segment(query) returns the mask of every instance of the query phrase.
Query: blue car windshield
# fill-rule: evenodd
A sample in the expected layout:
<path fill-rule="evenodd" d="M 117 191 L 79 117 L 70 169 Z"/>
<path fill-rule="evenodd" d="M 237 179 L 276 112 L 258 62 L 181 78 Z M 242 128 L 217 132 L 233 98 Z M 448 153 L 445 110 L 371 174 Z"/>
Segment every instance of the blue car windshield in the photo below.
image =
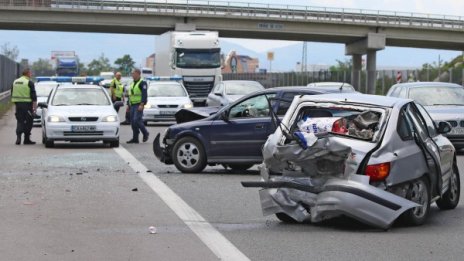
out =
<path fill-rule="evenodd" d="M 414 100 L 420 104 L 424 106 L 445 105 L 464 105 L 464 88 L 454 87 L 436 87 L 433 86 L 429 87 L 411 88 L 409 92 L 409 98 Z"/>

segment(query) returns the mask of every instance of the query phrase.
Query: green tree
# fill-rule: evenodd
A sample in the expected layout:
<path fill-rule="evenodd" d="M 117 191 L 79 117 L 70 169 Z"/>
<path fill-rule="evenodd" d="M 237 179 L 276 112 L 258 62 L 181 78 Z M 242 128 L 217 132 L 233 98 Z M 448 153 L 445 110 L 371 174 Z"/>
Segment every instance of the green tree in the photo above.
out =
<path fill-rule="evenodd" d="M 90 75 L 99 75 L 101 71 L 102 72 L 107 71 L 112 71 L 113 69 L 110 64 L 109 59 L 102 53 L 99 58 L 95 59 L 92 60 L 88 65 L 87 74 Z"/>
<path fill-rule="evenodd" d="M 129 75 L 130 73 L 134 68 L 135 63 L 130 55 L 126 54 L 123 57 L 119 58 L 114 62 L 117 67 L 116 66 L 116 70 L 120 71 L 124 75 Z"/>
<path fill-rule="evenodd" d="M 19 55 L 19 50 L 17 46 L 10 46 L 10 44 L 11 43 L 7 42 L 0 47 L 1 51 L 1 54 L 14 61 L 16 61 Z"/>
<path fill-rule="evenodd" d="M 39 58 L 38 60 L 33 62 L 31 68 L 35 76 L 48 76 L 53 75 L 55 74 L 55 70 L 54 72 L 53 68 L 48 59 L 43 59 Z"/>
<path fill-rule="evenodd" d="M 332 72 L 337 71 L 350 71 L 351 73 L 352 65 L 352 60 L 350 59 L 346 59 L 343 61 L 337 59 L 336 62 L 338 63 L 335 65 L 330 67 L 329 70 L 330 71 Z"/>
<path fill-rule="evenodd" d="M 84 63 L 79 62 L 79 73 L 81 76 L 85 76 L 88 75 L 88 69 Z"/>

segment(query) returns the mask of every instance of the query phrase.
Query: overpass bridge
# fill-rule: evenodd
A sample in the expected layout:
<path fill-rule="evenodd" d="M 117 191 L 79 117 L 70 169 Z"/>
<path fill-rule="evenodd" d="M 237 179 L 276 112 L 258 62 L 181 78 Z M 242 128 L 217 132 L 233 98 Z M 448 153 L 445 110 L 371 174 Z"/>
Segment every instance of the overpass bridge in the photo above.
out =
<path fill-rule="evenodd" d="M 196 0 L 152 1 L 142 0 L 0 0 L 0 29 L 17 30 L 31 30 L 81 32 L 93 32 L 147 34 L 160 34 L 169 30 L 191 28 L 202 30 L 217 30 L 221 37 L 328 42 L 346 44 L 346 54 L 353 56 L 353 72 L 352 82 L 354 86 L 359 86 L 362 56 L 367 53 L 368 92 L 373 93 L 375 86 L 376 52 L 388 46 L 427 48 L 464 51 L 464 17 L 413 13 L 351 9 L 282 5 L 275 5 L 239 2 Z"/>

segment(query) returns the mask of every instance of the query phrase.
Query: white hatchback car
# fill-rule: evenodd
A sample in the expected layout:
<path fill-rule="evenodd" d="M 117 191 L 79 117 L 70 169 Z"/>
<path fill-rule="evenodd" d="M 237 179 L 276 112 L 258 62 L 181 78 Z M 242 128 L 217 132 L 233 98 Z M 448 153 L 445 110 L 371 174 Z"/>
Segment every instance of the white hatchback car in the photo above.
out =
<path fill-rule="evenodd" d="M 43 108 L 42 117 L 42 143 L 47 147 L 53 147 L 55 141 L 89 142 L 102 141 L 112 147 L 119 147 L 119 139 L 120 125 L 118 115 L 114 108 L 108 93 L 100 86 L 86 84 L 81 85 L 61 85 L 54 88 L 47 103 L 39 103 L 39 107 Z"/>
<path fill-rule="evenodd" d="M 189 97 L 188 93 L 184 86 L 179 81 L 149 81 L 148 84 L 147 94 L 148 96 L 143 115 L 143 120 L 146 125 L 150 121 L 175 121 L 175 113 L 181 109 L 188 109 L 193 107 L 193 104 Z"/>
<path fill-rule="evenodd" d="M 40 103 L 46 103 L 50 94 L 53 89 L 54 88 L 59 85 L 59 83 L 55 81 L 40 81 L 35 84 L 35 88 L 37 96 L 37 102 Z M 41 124 L 42 109 L 41 108 L 37 108 L 36 114 L 34 115 L 33 124 L 36 126 L 40 126 Z"/>

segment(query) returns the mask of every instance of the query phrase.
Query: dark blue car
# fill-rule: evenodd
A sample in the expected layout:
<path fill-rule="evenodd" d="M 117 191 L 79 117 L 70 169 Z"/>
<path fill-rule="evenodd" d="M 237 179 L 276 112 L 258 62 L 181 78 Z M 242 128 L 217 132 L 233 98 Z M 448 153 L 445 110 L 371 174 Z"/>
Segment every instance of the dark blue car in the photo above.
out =
<path fill-rule="evenodd" d="M 156 137 L 153 144 L 154 153 L 158 159 L 166 164 L 175 164 L 176 168 L 185 173 L 194 173 L 201 172 L 208 165 L 214 165 L 221 164 L 237 171 L 244 170 L 262 162 L 262 147 L 269 135 L 275 131 L 275 124 L 271 121 L 270 112 L 271 108 L 279 117 L 284 116 L 295 95 L 309 95 L 322 94 L 335 91 L 327 91 L 305 87 L 278 87 L 253 93 L 211 114 L 206 113 L 207 108 L 197 115 L 191 113 L 193 121 L 181 123 L 169 127 L 165 132 L 163 140 L 164 147 L 160 146 L 160 133 Z M 186 121 L 185 117 L 177 115 L 182 121 Z M 195 120 L 203 117 L 207 118 Z"/>

